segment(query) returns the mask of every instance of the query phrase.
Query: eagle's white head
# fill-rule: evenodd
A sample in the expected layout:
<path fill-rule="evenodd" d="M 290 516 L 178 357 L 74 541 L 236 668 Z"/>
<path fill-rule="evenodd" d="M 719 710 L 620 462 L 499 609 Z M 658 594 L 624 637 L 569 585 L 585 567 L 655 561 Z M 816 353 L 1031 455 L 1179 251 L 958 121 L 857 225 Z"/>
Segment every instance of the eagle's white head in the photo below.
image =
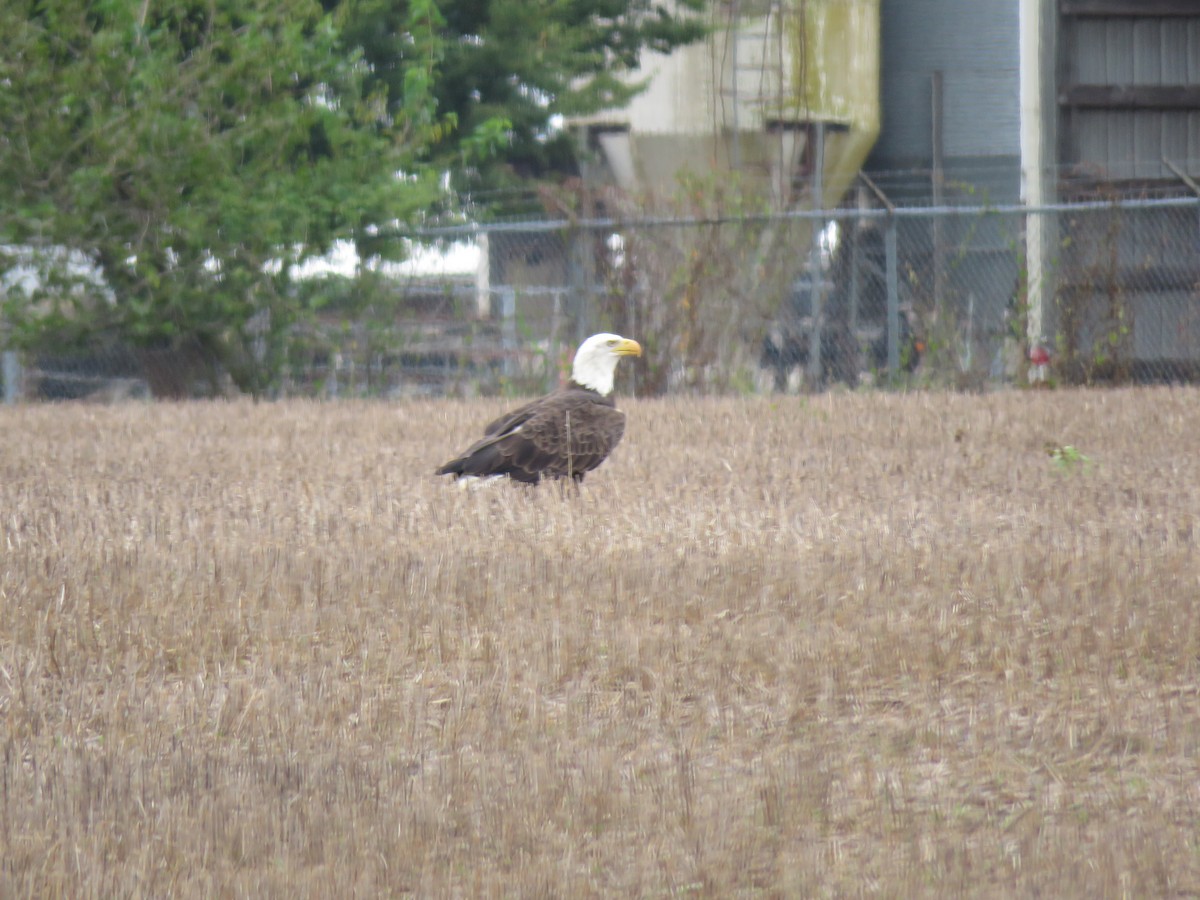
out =
<path fill-rule="evenodd" d="M 581 386 L 592 389 L 605 396 L 613 391 L 615 367 L 622 356 L 641 356 L 642 349 L 637 341 L 608 333 L 600 333 L 587 338 L 579 347 L 574 358 L 572 372 L 572 380 Z"/>

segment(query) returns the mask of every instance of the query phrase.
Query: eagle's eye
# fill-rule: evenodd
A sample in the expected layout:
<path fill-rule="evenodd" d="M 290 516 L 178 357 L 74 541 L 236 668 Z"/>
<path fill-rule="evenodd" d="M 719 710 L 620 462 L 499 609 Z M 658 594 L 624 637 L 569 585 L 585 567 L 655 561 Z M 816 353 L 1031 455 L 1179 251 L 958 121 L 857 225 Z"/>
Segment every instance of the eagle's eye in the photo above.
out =
<path fill-rule="evenodd" d="M 611 339 L 607 342 L 609 346 L 614 346 L 618 343 L 616 339 Z"/>

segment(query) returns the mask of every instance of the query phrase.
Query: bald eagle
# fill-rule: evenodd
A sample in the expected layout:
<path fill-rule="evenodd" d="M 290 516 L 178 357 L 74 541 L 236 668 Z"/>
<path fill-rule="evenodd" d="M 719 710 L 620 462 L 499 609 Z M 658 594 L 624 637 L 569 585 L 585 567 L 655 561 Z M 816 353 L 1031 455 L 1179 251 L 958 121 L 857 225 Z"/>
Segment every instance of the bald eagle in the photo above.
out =
<path fill-rule="evenodd" d="M 506 476 L 521 483 L 537 484 L 542 478 L 583 480 L 585 474 L 600 465 L 622 438 L 626 419 L 612 398 L 615 367 L 622 356 L 641 356 L 641 346 L 634 340 L 603 332 L 584 340 L 574 356 L 571 381 L 564 387 L 502 416 L 486 426 L 483 438 L 437 470 L 437 475 L 484 478 Z"/>

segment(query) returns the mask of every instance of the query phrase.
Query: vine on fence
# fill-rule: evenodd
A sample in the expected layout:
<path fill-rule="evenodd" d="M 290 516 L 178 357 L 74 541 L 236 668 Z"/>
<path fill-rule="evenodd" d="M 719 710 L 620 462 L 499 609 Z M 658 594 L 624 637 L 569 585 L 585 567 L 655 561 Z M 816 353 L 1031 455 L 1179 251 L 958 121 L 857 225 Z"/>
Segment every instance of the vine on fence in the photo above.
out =
<path fill-rule="evenodd" d="M 1059 325 L 1056 343 L 1059 357 L 1057 368 L 1066 383 L 1086 384 L 1098 381 L 1125 383 L 1132 378 L 1134 309 L 1128 302 L 1120 269 L 1122 233 L 1125 218 L 1116 206 L 1105 212 L 1066 218 L 1066 233 L 1060 242 L 1063 262 L 1059 276 L 1058 305 Z"/>
<path fill-rule="evenodd" d="M 647 348 L 639 382 L 640 392 L 657 395 L 672 390 L 748 390 L 756 363 L 755 353 L 797 274 L 808 263 L 807 250 L 811 242 L 811 222 L 769 218 L 770 196 L 735 176 L 698 175 L 685 170 L 670 193 L 620 197 L 612 201 L 620 215 L 628 217 L 631 226 L 600 237 L 605 246 L 601 271 L 604 288 L 603 315 L 614 327 L 637 335 Z M 669 218 L 699 220 L 703 223 L 688 227 L 647 228 L 636 223 L 650 209 Z"/>

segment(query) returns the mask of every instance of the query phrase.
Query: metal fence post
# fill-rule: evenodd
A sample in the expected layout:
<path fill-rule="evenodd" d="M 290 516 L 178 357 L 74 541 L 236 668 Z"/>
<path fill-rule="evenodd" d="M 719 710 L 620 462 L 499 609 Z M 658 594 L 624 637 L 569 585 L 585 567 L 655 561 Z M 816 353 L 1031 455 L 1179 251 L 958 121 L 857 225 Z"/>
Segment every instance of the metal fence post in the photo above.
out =
<path fill-rule="evenodd" d="M 4 404 L 11 405 L 17 403 L 21 395 L 22 368 L 18 354 L 14 351 L 7 350 L 2 353 L 2 374 L 4 386 Z"/>
<path fill-rule="evenodd" d="M 898 275 L 898 229 L 896 215 L 889 215 L 886 220 L 885 233 L 885 261 L 887 294 L 886 305 L 887 331 L 887 353 L 889 374 L 894 378 L 898 372 L 900 363 L 899 350 L 900 311 L 899 306 Z"/>
<path fill-rule="evenodd" d="M 571 315 L 574 320 L 575 344 L 581 343 L 591 332 L 593 268 L 591 264 L 590 229 L 577 225 L 566 231 L 568 278 L 571 290 Z"/>
<path fill-rule="evenodd" d="M 885 208 L 884 218 L 885 222 L 884 235 L 886 298 L 886 343 L 889 374 L 894 377 L 899 373 L 899 334 L 900 326 L 898 276 L 898 235 L 897 208 L 872 179 L 860 170 L 859 177 Z"/>
<path fill-rule="evenodd" d="M 940 208 L 944 203 L 945 187 L 944 153 L 944 79 L 942 70 L 934 70 L 931 80 L 931 110 L 932 116 L 931 139 L 933 159 L 932 163 L 931 193 L 933 205 Z M 935 216 L 931 222 L 932 258 L 932 278 L 933 306 L 939 315 L 943 313 L 945 305 L 946 253 L 946 225 L 940 216 Z"/>
<path fill-rule="evenodd" d="M 810 303 L 811 325 L 809 347 L 809 384 L 818 385 L 824 381 L 822 356 L 824 324 L 823 267 L 821 239 L 827 220 L 822 217 L 812 221 L 812 242 L 810 260 Z M 825 137 L 824 122 L 817 121 L 814 132 L 814 150 L 812 192 L 814 210 L 825 210 L 823 170 L 825 163 Z"/>
<path fill-rule="evenodd" d="M 338 371 L 340 366 L 341 354 L 335 352 L 329 356 L 328 371 L 328 375 L 326 379 L 325 386 L 327 397 L 331 399 L 336 399 L 339 394 Z"/>
<path fill-rule="evenodd" d="M 502 371 L 505 376 L 511 378 L 516 374 L 517 370 L 515 355 L 517 351 L 516 306 L 516 291 L 514 287 L 507 285 L 498 289 L 501 303 L 501 342 L 504 355 L 502 366 Z"/>

